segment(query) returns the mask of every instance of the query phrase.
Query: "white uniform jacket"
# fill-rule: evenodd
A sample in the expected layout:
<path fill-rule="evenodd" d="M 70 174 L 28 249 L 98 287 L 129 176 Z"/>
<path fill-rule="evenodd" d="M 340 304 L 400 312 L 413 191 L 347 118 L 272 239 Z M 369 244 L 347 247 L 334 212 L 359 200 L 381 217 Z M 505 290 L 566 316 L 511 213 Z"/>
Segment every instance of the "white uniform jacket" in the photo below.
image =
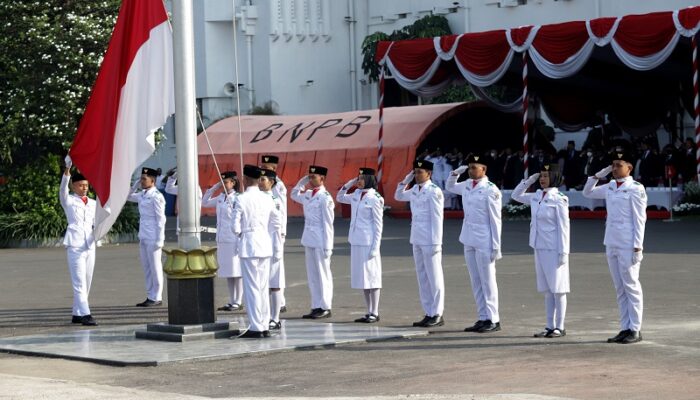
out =
<path fill-rule="evenodd" d="M 543 199 L 544 191 L 540 189 L 533 193 L 525 193 L 529 185 L 524 179 L 513 191 L 511 197 L 518 202 L 530 205 L 531 209 L 531 216 L 529 244 L 533 249 L 543 249 L 555 251 L 559 254 L 569 254 L 570 248 L 570 224 L 568 206 L 569 208 L 568 198 L 556 188 L 548 189 Z"/>
<path fill-rule="evenodd" d="M 283 221 L 282 233 L 283 237 L 286 236 L 287 222 L 287 210 L 288 194 L 287 189 L 283 181 L 278 177 L 275 185 L 272 189 L 272 194 L 283 204 L 278 208 L 280 208 L 282 221 Z"/>
<path fill-rule="evenodd" d="M 232 228 L 232 218 L 234 206 L 238 195 L 235 191 L 233 191 L 227 195 L 221 192 L 218 196 L 211 198 L 215 188 L 209 188 L 204 194 L 202 201 L 202 207 L 210 208 L 211 207 L 216 207 L 217 223 L 216 243 L 236 243 L 237 238 L 234 234 Z"/>
<path fill-rule="evenodd" d="M 369 189 L 365 191 L 358 189 L 351 194 L 347 195 L 347 190 L 343 186 L 337 194 L 336 199 L 339 202 L 351 205 L 351 219 L 349 231 L 349 241 L 351 245 L 363 246 L 367 246 L 374 250 L 379 250 L 380 246 L 383 227 L 383 216 L 384 200 L 380 194 L 374 189 Z"/>
<path fill-rule="evenodd" d="M 284 238 L 286 234 L 287 219 L 286 218 L 287 213 L 286 206 L 286 202 L 274 194 L 274 191 L 269 192 L 264 192 L 272 197 L 279 220 L 279 224 L 274 226 L 270 224 L 269 229 L 270 227 L 269 233 L 273 241 L 273 247 L 279 250 L 275 256 L 279 256 L 283 250 Z"/>
<path fill-rule="evenodd" d="M 269 232 L 280 229 L 280 218 L 271 195 L 263 192 L 256 186 L 249 186 L 243 194 L 239 195 L 235 204 L 232 219 L 232 229 L 234 234 L 239 236 L 238 247 L 238 256 L 242 258 L 267 258 L 279 255 L 282 249 L 276 248 Z"/>
<path fill-rule="evenodd" d="M 409 201 L 412 215 L 410 239 L 410 244 L 423 246 L 442 245 L 443 231 L 444 196 L 442 190 L 429 180 L 422 185 L 415 184 L 410 190 L 405 190 L 405 185 L 400 182 L 397 187 L 394 198 L 398 201 Z"/>
<path fill-rule="evenodd" d="M 500 256 L 501 244 L 501 231 L 502 227 L 501 212 L 502 208 L 501 193 L 497 186 L 490 182 L 487 177 L 478 180 L 476 186 L 473 186 L 474 179 L 470 179 L 457 183 L 458 176 L 451 176 L 446 183 L 446 190 L 462 196 L 464 215 L 463 224 L 459 240 L 464 245 L 490 252 L 497 250 Z"/>
<path fill-rule="evenodd" d="M 150 189 L 132 193 L 129 196 L 127 200 L 138 203 L 140 217 L 138 238 L 142 241 L 152 243 L 162 247 L 164 243 L 165 234 L 164 233 L 166 220 L 165 211 L 165 201 L 163 196 L 154 185 Z"/>
<path fill-rule="evenodd" d="M 583 195 L 590 198 L 605 199 L 607 212 L 604 245 L 611 247 L 625 249 L 643 248 L 646 218 L 647 199 L 645 187 L 628 176 L 621 186 L 617 188 L 617 182 L 613 180 L 607 184 L 600 186 L 595 186 L 598 180 L 594 177 L 589 177 L 583 190 Z"/>
<path fill-rule="evenodd" d="M 334 229 L 333 225 L 334 219 L 334 203 L 331 194 L 326 190 L 324 186 L 319 187 L 315 195 L 313 194 L 313 190 L 308 190 L 302 191 L 303 186 L 297 185 L 292 189 L 291 196 L 293 200 L 303 205 L 304 216 L 305 220 L 301 243 L 303 246 L 311 248 L 320 248 L 326 250 L 333 250 Z"/>
<path fill-rule="evenodd" d="M 87 204 L 83 203 L 81 197 L 74 195 L 69 195 L 69 190 L 68 186 L 70 177 L 63 174 L 59 192 L 59 201 L 65 212 L 68 224 L 65 236 L 62 244 L 67 247 L 88 248 L 94 248 L 95 242 L 93 231 L 95 220 L 96 208 L 96 204 L 95 200 L 88 198 Z"/>

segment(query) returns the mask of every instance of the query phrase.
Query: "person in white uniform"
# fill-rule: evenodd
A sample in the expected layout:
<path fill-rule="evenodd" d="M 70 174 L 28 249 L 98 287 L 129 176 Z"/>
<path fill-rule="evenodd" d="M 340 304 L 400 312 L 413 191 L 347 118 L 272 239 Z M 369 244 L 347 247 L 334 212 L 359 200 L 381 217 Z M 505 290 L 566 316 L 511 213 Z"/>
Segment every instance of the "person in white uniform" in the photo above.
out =
<path fill-rule="evenodd" d="M 355 322 L 362 323 L 374 323 L 379 321 L 379 306 L 380 290 L 382 286 L 382 269 L 380 249 L 383 224 L 384 198 L 376 191 L 377 183 L 374 169 L 364 167 L 359 169 L 359 175 L 346 183 L 338 192 L 336 198 L 338 202 L 351 205 L 351 219 L 348 237 L 351 245 L 351 288 L 363 290 L 368 313 L 363 317 L 356 319 Z M 346 193 L 353 187 L 357 188 L 352 194 Z"/>
<path fill-rule="evenodd" d="M 281 249 L 277 248 L 269 233 L 280 229 L 280 218 L 271 195 L 259 191 L 258 180 L 261 175 L 261 171 L 257 166 L 244 165 L 245 192 L 239 195 L 234 207 L 232 229 L 235 235 L 239 238 L 237 248 L 241 263 L 243 278 L 246 309 L 249 324 L 247 330 L 238 338 L 261 338 L 270 336 L 269 329 L 270 316 L 269 289 L 270 263 L 272 258 L 279 259 Z"/>
<path fill-rule="evenodd" d="M 612 159 L 612 165 L 600 171 L 593 176 L 588 178 L 583 191 L 585 197 L 597 199 L 605 199 L 607 212 L 604 242 L 608 264 L 617 296 L 621 331 L 615 336 L 608 339 L 608 343 L 618 343 L 627 344 L 642 341 L 641 333 L 643 310 L 643 292 L 639 279 L 640 267 L 643 256 L 643 246 L 646 218 L 647 198 L 644 186 L 634 180 L 630 175 L 633 169 L 633 157 L 622 152 L 614 152 Z M 614 179 L 605 185 L 596 186 L 599 179 L 604 179 L 611 171 Z"/>
<path fill-rule="evenodd" d="M 311 165 L 308 171 L 308 175 L 300 179 L 291 192 L 291 197 L 294 201 L 303 205 L 304 225 L 301 242 L 305 249 L 305 257 L 308 283 L 311 299 L 311 312 L 302 316 L 309 319 L 329 318 L 332 314 L 333 279 L 330 267 L 334 236 L 334 203 L 331 195 L 324 186 L 325 178 L 328 171 L 326 167 Z"/>
<path fill-rule="evenodd" d="M 272 227 L 269 232 L 275 248 L 280 250 L 278 252 L 279 257 L 273 257 L 271 261 L 269 282 L 270 296 L 270 315 L 269 330 L 277 330 L 281 329 L 280 311 L 281 311 L 281 290 L 286 286 L 283 250 L 283 234 L 286 230 L 286 203 L 274 194 L 273 188 L 276 184 L 276 173 L 270 169 L 261 169 L 259 183 L 259 187 L 262 192 L 271 196 L 275 204 L 275 208 L 280 218 L 280 224 L 276 227 Z"/>
<path fill-rule="evenodd" d="M 273 195 L 282 203 L 280 208 L 283 212 L 281 216 L 283 221 L 282 244 L 286 240 L 287 210 L 288 195 L 286 186 L 278 173 L 277 173 L 279 165 L 279 157 L 275 155 L 268 155 L 261 155 L 261 161 L 260 168 L 273 171 L 276 176 L 275 183 L 272 188 Z M 284 293 L 285 288 L 282 286 L 276 295 L 280 304 L 280 312 L 283 313 L 287 311 L 286 300 Z"/>
<path fill-rule="evenodd" d="M 486 175 L 487 166 L 482 163 L 481 157 L 473 154 L 467 158 L 467 166 L 462 166 L 453 171 L 446 184 L 447 190 L 462 196 L 464 215 L 462 228 L 459 240 L 464 246 L 464 254 L 470 278 L 474 298 L 477 306 L 478 320 L 474 325 L 468 327 L 463 331 L 483 333 L 501 330 L 498 303 L 498 290 L 496 278 L 496 261 L 501 258 L 501 193 L 497 186 L 490 181 Z M 458 183 L 457 179 L 467 168 L 470 178 Z"/>
<path fill-rule="evenodd" d="M 140 180 L 135 183 L 128 198 L 129 201 L 137 202 L 140 216 L 138 237 L 140 241 L 140 257 L 145 277 L 146 300 L 136 305 L 142 307 L 158 306 L 162 305 L 163 278 L 162 257 L 162 248 L 164 244 L 166 219 L 165 212 L 165 199 L 155 186 L 155 181 L 161 170 L 144 167 L 142 172 Z M 138 185 L 143 191 L 138 191 Z"/>
<path fill-rule="evenodd" d="M 568 198 L 557 189 L 562 180 L 558 164 L 544 164 L 541 171 L 522 181 L 512 192 L 512 198 L 517 201 L 530 206 L 531 216 L 529 244 L 534 250 L 537 290 L 545 295 L 546 325 L 544 330 L 533 335 L 536 337 L 556 338 L 566 336 L 565 319 L 567 303 L 567 294 L 570 290 L 569 258 L 570 246 L 570 227 Z M 533 185 L 538 180 L 541 188 L 533 193 L 526 193 L 527 189 Z"/>
<path fill-rule="evenodd" d="M 235 253 L 237 239 L 232 230 L 232 216 L 234 207 L 240 187 L 236 171 L 226 171 L 221 174 L 221 180 L 205 192 L 202 199 L 202 207 L 216 207 L 217 231 L 216 235 L 218 271 L 216 276 L 226 279 L 229 295 L 229 302 L 217 309 L 221 311 L 237 311 L 242 309 L 243 288 L 242 275 L 239 258 Z M 219 195 L 214 195 L 223 185 L 223 189 Z"/>
<path fill-rule="evenodd" d="M 65 213 L 68 225 L 63 242 L 67 253 L 67 259 L 73 290 L 72 323 L 78 323 L 88 326 L 98 325 L 91 313 L 88 300 L 95 263 L 95 249 L 96 245 L 93 232 L 95 220 L 96 202 L 87 196 L 89 189 L 89 181 L 81 174 L 76 172 L 71 177 L 70 170 L 73 162 L 67 155 L 64 173 L 61 181 L 59 193 L 59 201 Z M 69 194 L 69 180 L 73 193 Z"/>
<path fill-rule="evenodd" d="M 398 184 L 395 194 L 395 200 L 409 202 L 412 216 L 410 237 L 416 269 L 417 279 L 421 304 L 425 314 L 422 320 L 412 324 L 417 327 L 432 327 L 444 325 L 444 278 L 442 264 L 442 251 L 444 196 L 442 190 L 431 181 L 433 162 L 422 160 L 418 160 L 414 162 L 414 169 Z M 408 186 L 415 178 L 415 183 L 412 187 Z"/>

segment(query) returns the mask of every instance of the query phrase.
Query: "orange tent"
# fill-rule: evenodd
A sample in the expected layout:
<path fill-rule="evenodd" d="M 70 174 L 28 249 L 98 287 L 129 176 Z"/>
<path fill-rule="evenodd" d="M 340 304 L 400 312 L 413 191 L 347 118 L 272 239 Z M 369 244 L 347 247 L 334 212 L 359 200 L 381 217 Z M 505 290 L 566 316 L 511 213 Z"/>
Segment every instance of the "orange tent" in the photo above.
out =
<path fill-rule="evenodd" d="M 326 182 L 327 189 L 334 195 L 339 187 L 357 174 L 358 167 L 377 167 L 378 113 L 376 109 L 370 110 L 318 115 L 242 116 L 243 163 L 258 165 L 261 154 L 275 154 L 281 158 L 278 173 L 290 190 L 307 171 L 309 164 L 326 166 L 329 170 Z M 396 184 L 411 169 L 417 147 L 429 133 L 452 116 L 472 107 L 473 103 L 453 103 L 447 104 L 384 108 L 384 160 L 383 183 L 385 190 L 385 203 L 393 208 L 405 208 L 405 204 L 394 201 L 393 194 Z M 212 124 L 206 131 L 221 171 L 230 170 L 240 171 L 240 149 L 237 117 L 231 117 Z M 217 181 L 216 171 L 213 160 L 204 136 L 199 134 L 198 141 L 200 184 L 207 189 Z M 290 200 L 288 210 L 290 216 L 302 216 L 301 206 Z M 211 215 L 213 210 L 203 210 L 203 214 Z"/>

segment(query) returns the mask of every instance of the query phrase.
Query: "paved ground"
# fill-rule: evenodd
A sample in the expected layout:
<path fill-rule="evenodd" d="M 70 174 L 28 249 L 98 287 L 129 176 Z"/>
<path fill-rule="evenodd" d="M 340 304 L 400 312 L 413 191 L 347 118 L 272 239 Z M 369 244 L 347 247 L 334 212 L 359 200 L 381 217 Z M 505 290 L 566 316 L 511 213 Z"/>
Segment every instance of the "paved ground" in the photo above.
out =
<path fill-rule="evenodd" d="M 534 339 L 530 336 L 544 325 L 543 299 L 535 290 L 533 259 L 527 244 L 528 221 L 513 221 L 504 223 L 504 258 L 497 265 L 503 331 L 489 336 L 461 332 L 476 319 L 458 238 L 461 221 L 445 222 L 446 325 L 426 337 L 331 348 L 242 357 L 232 360 L 182 363 L 156 367 L 117 368 L 72 361 L 0 354 L 0 398 L 121 398 L 272 397 L 359 397 L 388 396 L 394 398 L 543 399 L 553 397 L 588 399 L 698 399 L 700 391 L 700 261 L 700 219 L 670 223 L 649 221 L 641 277 L 645 292 L 644 343 L 627 346 L 603 343 L 618 330 L 615 299 L 602 248 L 603 221 L 574 221 L 572 225 L 572 287 L 567 318 L 568 337 L 557 340 Z M 79 329 L 69 323 L 71 296 L 64 251 L 60 249 L 0 249 L 0 337 Z M 93 313 L 103 327 L 167 320 L 166 309 L 138 309 L 132 305 L 144 298 L 136 244 L 100 247 L 91 297 Z M 421 316 L 414 270 L 407 238 L 409 221 L 387 219 L 383 244 L 384 282 L 380 307 L 383 326 L 406 326 Z M 361 293 L 349 288 L 349 249 L 346 243 L 347 221 L 338 220 L 333 264 L 335 292 L 332 322 L 346 323 L 364 313 Z M 297 318 L 309 308 L 300 242 L 301 220 L 291 220 L 286 257 L 287 262 L 289 318 Z M 217 302 L 225 303 L 225 285 L 217 283 Z"/>

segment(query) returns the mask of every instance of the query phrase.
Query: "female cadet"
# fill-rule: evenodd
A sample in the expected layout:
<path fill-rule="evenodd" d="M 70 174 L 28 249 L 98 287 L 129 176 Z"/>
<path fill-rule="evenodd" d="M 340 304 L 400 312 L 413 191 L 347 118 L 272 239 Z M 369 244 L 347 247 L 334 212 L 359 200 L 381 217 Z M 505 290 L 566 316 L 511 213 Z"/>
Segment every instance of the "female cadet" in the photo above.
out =
<path fill-rule="evenodd" d="M 217 232 L 216 236 L 217 248 L 217 260 L 219 267 L 217 276 L 226 278 L 229 294 L 229 302 L 223 306 L 218 308 L 219 311 L 236 311 L 242 309 L 243 284 L 239 257 L 235 253 L 237 240 L 232 230 L 232 214 L 240 186 L 236 171 L 226 171 L 221 174 L 221 180 L 205 192 L 202 199 L 202 207 L 216 207 L 217 223 Z M 212 197 L 222 186 L 222 181 L 224 190 L 217 197 Z"/>
<path fill-rule="evenodd" d="M 140 307 L 146 307 L 162 305 L 163 273 L 161 256 L 164 243 L 164 233 L 166 220 L 165 213 L 165 199 L 155 186 L 155 181 L 160 173 L 160 169 L 143 168 L 140 180 L 135 183 L 127 200 L 138 203 L 140 218 L 139 224 L 140 256 L 145 278 L 145 286 L 147 294 L 146 300 L 136 305 Z M 139 184 L 143 190 L 139 194 L 137 190 Z"/>
<path fill-rule="evenodd" d="M 363 289 L 368 312 L 364 317 L 355 320 L 355 322 L 372 323 L 379 321 L 378 305 L 382 283 L 382 269 L 380 251 L 381 238 L 383 227 L 383 213 L 384 201 L 381 195 L 376 191 L 377 183 L 374 170 L 370 168 L 360 168 L 358 177 L 354 178 L 346 183 L 337 194 L 336 201 L 351 205 L 351 219 L 349 231 L 349 241 L 351 245 L 351 287 L 355 289 Z M 353 185 L 358 188 L 351 194 L 346 193 Z"/>
<path fill-rule="evenodd" d="M 537 285 L 538 292 L 544 292 L 547 321 L 545 329 L 533 336 L 552 338 L 565 336 L 566 332 L 564 323 L 567 303 L 566 295 L 570 290 L 569 265 L 568 261 L 569 251 L 570 225 L 568 207 L 568 198 L 558 191 L 557 187 L 561 184 L 561 177 L 556 164 L 544 164 L 541 173 L 536 173 L 521 182 L 514 190 L 512 194 L 513 199 L 524 204 L 529 204 L 531 208 L 531 220 L 529 244 L 534 250 Z M 537 179 L 542 188 L 533 193 L 524 193 Z"/>
<path fill-rule="evenodd" d="M 283 250 L 284 238 L 286 233 L 287 215 L 286 202 L 274 193 L 277 191 L 274 189 L 277 184 L 277 176 L 274 170 L 261 168 L 260 171 L 259 187 L 261 191 L 272 196 L 280 221 L 279 226 L 270 226 L 269 232 L 275 249 L 278 249 L 270 260 L 269 286 L 270 290 L 270 315 L 269 330 L 281 330 L 280 314 L 283 303 L 283 297 L 281 289 L 285 289 L 285 274 L 283 254 Z"/>

